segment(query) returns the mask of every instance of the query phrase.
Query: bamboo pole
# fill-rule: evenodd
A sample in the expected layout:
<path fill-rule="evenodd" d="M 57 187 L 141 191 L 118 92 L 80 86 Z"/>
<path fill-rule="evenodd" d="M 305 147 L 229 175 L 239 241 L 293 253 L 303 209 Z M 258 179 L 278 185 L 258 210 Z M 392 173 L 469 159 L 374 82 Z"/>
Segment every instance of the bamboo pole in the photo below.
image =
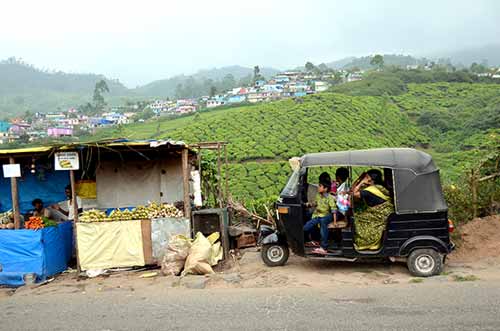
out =
<path fill-rule="evenodd" d="M 20 229 L 20 219 L 19 200 L 17 178 L 15 177 L 11 177 L 11 184 L 12 204 L 12 208 L 14 219 L 14 228 L 16 229 Z M 14 157 L 9 157 L 9 163 L 11 164 L 15 164 L 15 160 Z"/>
<path fill-rule="evenodd" d="M 76 194 L 76 190 L 74 170 L 70 170 L 70 181 L 72 197 L 72 202 L 73 214 L 74 216 L 72 221 L 73 223 L 73 227 L 75 251 L 76 258 L 77 274 L 77 278 L 79 277 L 81 270 L 81 268 L 79 258 L 79 254 L 77 236 L 77 227 L 76 223 L 78 222 L 78 203 Z"/>
<path fill-rule="evenodd" d="M 182 163 L 183 185 L 183 191 L 184 207 L 184 211 L 185 217 L 191 218 L 191 208 L 189 186 L 189 170 L 188 149 L 186 148 L 182 150 Z"/>

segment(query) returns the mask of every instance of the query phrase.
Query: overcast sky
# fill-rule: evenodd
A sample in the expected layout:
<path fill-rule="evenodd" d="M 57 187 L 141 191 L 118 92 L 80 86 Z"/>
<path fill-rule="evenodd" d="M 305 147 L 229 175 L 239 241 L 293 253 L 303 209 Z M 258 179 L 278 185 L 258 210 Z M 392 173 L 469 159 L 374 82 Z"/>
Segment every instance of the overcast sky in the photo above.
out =
<path fill-rule="evenodd" d="M 326 62 L 353 55 L 357 56 L 378 53 L 396 53 L 424 55 L 445 50 L 452 50 L 500 42 L 500 1 L 464 0 L 401 1 L 267 0 L 160 0 L 119 0 L 16 0 L 1 2 L 0 7 L 0 60 L 14 55 L 38 67 L 75 72 L 88 72 L 101 73 L 111 78 L 117 78 L 130 87 L 182 73 L 190 74 L 200 69 L 237 64 L 249 66 L 258 65 L 282 69 L 304 64 L 307 59 L 315 63 Z"/>

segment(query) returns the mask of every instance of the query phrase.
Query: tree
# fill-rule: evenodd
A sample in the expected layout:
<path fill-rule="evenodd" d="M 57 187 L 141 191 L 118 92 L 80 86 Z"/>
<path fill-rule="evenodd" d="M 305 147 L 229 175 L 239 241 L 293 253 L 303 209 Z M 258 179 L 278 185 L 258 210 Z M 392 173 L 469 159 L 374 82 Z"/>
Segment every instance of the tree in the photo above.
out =
<path fill-rule="evenodd" d="M 373 56 L 370 62 L 370 63 L 372 66 L 376 66 L 379 70 L 384 66 L 384 59 L 382 55 L 378 54 L 374 56 Z"/>
<path fill-rule="evenodd" d="M 331 69 L 324 63 L 322 63 L 318 65 L 317 69 L 321 72 L 324 73 L 322 72 L 327 72 Z"/>
<path fill-rule="evenodd" d="M 101 80 L 96 83 L 93 96 L 94 107 L 96 112 L 102 112 L 106 104 L 105 100 L 102 94 L 106 92 L 109 93 L 109 89 L 107 83 L 103 80 Z"/>
<path fill-rule="evenodd" d="M 257 65 L 258 66 L 254 66 L 253 83 L 254 83 L 259 80 L 262 80 L 263 78 L 263 77 L 260 73 L 260 67 Z"/>
<path fill-rule="evenodd" d="M 305 67 L 306 71 L 311 72 L 315 70 L 316 68 L 313 63 L 312 63 L 308 61 L 307 63 L 306 61 Z"/>
<path fill-rule="evenodd" d="M 211 98 L 215 96 L 217 92 L 217 89 L 213 84 L 210 88 L 210 92 L 209 94 Z"/>

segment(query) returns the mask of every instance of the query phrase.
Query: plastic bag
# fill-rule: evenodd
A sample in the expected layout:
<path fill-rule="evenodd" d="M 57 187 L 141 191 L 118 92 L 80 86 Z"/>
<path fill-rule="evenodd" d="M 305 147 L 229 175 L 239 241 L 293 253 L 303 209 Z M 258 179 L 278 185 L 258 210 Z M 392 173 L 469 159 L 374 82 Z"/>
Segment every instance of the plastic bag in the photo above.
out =
<path fill-rule="evenodd" d="M 168 246 L 162 260 L 161 265 L 161 271 L 163 275 L 171 275 L 176 276 L 180 274 L 184 266 L 185 262 L 190 250 L 191 243 L 190 239 L 182 235 L 177 235 L 170 238 Z"/>
<path fill-rule="evenodd" d="M 183 276 L 189 274 L 199 274 L 201 275 L 214 273 L 211 264 L 215 262 L 216 258 L 212 258 L 214 252 L 212 251 L 213 243 L 218 239 L 219 235 L 218 233 L 214 233 L 207 238 L 200 232 L 198 232 L 193 242 L 189 251 L 189 254 L 186 260 L 182 274 Z"/>

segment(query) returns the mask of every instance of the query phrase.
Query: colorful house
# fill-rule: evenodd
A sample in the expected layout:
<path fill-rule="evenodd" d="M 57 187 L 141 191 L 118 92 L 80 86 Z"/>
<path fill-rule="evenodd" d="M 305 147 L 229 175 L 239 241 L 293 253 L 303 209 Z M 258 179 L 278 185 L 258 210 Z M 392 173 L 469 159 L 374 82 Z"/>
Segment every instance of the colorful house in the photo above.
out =
<path fill-rule="evenodd" d="M 0 133 L 4 133 L 8 132 L 10 127 L 11 127 L 11 124 L 7 122 L 1 121 L 0 122 Z"/>
<path fill-rule="evenodd" d="M 55 137 L 72 136 L 73 134 L 73 129 L 71 128 L 48 128 L 47 131 L 47 136 L 51 137 Z"/>

